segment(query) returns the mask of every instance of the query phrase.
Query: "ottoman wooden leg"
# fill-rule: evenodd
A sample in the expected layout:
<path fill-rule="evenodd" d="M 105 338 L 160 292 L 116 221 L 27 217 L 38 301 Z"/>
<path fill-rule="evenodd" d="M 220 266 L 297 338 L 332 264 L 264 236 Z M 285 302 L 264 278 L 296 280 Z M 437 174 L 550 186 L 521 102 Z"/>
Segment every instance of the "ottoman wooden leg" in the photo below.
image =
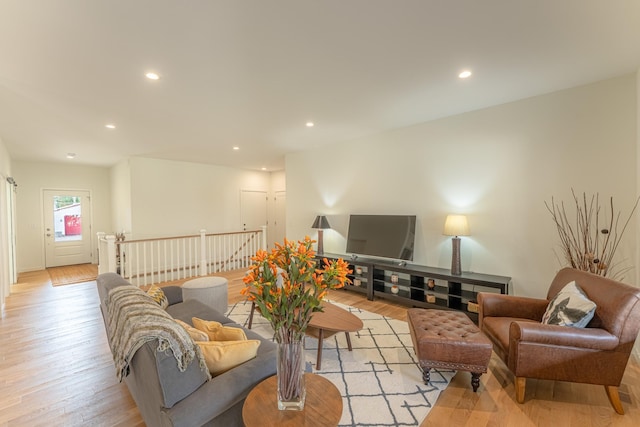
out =
<path fill-rule="evenodd" d="M 423 380 L 425 385 L 429 385 L 430 379 L 430 368 L 423 368 Z"/>
<path fill-rule="evenodd" d="M 471 376 L 471 381 L 472 387 L 474 392 L 476 392 L 479 386 L 480 382 L 479 380 L 481 373 L 473 373 L 472 371 Z"/>

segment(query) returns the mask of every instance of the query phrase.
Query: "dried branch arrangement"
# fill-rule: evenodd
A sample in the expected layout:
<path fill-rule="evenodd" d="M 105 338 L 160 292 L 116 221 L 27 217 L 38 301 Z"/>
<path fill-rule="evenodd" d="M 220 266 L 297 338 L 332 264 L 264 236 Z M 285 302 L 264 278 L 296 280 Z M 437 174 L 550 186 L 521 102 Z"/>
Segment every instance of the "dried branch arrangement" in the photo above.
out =
<path fill-rule="evenodd" d="M 570 219 L 565 208 L 564 202 L 557 204 L 552 196 L 551 204 L 544 203 L 551 214 L 559 235 L 564 259 L 571 267 L 604 276 L 608 276 L 618 280 L 633 267 L 628 267 L 618 270 L 618 265 L 614 263 L 614 256 L 624 233 L 638 205 L 640 198 L 636 202 L 631 212 L 620 229 L 620 221 L 621 211 L 615 212 L 612 196 L 609 200 L 609 204 L 604 211 L 601 207 L 598 193 L 589 197 L 584 192 L 580 199 L 572 188 L 572 193 L 575 206 L 575 219 Z"/>

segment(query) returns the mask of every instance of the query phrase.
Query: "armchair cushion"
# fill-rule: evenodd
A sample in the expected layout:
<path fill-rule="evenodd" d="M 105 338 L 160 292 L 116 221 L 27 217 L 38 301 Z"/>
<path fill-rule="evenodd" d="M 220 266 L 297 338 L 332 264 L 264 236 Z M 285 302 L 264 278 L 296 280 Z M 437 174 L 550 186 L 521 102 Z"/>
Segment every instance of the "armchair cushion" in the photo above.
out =
<path fill-rule="evenodd" d="M 559 292 L 555 296 L 550 302 L 543 316 L 542 321 L 543 324 L 552 325 L 569 326 L 571 327 L 582 328 L 586 327 L 593 317 L 596 309 L 596 304 L 587 297 L 575 281 L 569 283 Z"/>

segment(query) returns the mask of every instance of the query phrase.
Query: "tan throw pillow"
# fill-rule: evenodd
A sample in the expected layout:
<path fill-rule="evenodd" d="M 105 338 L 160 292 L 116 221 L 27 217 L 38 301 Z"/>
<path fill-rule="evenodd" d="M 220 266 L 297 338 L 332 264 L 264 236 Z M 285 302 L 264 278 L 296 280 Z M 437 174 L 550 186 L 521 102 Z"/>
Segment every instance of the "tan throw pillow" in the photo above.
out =
<path fill-rule="evenodd" d="M 193 317 L 192 322 L 195 328 L 206 333 L 208 336 L 210 341 L 229 341 L 246 340 L 247 338 L 245 332 L 240 328 L 225 326 L 218 322 L 214 321 L 208 321 Z"/>
<path fill-rule="evenodd" d="M 240 341 L 221 341 L 195 342 L 201 349 L 207 366 L 212 376 L 218 375 L 228 370 L 256 357 L 258 348 L 260 344 L 260 340 L 244 340 Z"/>
<path fill-rule="evenodd" d="M 178 319 L 174 319 L 178 324 L 183 327 L 194 341 L 209 341 L 208 335 L 204 332 L 193 327 L 185 322 Z"/>
<path fill-rule="evenodd" d="M 153 285 L 148 289 L 147 293 L 150 297 L 164 309 L 166 309 L 169 305 L 168 299 L 161 288 L 155 285 Z"/>

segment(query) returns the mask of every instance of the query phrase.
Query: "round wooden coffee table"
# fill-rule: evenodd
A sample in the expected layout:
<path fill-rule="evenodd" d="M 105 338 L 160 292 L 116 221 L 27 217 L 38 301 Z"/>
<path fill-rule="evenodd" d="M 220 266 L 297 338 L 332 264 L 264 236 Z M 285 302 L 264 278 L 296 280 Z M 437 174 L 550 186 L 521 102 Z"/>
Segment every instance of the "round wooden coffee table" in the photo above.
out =
<path fill-rule="evenodd" d="M 340 393 L 334 384 L 325 378 L 311 373 L 305 373 L 306 396 L 303 411 L 279 410 L 277 402 L 277 376 L 271 376 L 256 386 L 248 395 L 244 403 L 242 414 L 245 427 L 266 427 L 270 426 L 279 427 L 317 426 L 322 427 L 338 425 L 342 414 L 343 405 Z"/>
<path fill-rule="evenodd" d="M 321 370 L 323 340 L 339 332 L 345 332 L 349 352 L 352 348 L 349 332 L 356 332 L 362 329 L 363 325 L 363 321 L 350 312 L 330 303 L 325 302 L 322 306 L 324 311 L 313 313 L 305 334 L 318 338 L 318 344 L 316 370 Z"/>

